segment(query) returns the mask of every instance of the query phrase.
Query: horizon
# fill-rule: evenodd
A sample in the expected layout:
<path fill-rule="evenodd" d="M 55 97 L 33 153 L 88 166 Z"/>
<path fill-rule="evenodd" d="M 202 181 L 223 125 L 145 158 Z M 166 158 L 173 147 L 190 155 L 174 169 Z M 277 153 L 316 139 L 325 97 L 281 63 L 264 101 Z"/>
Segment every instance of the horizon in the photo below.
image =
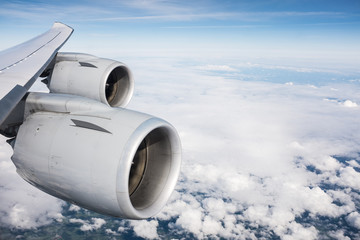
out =
<path fill-rule="evenodd" d="M 0 12 L 0 24 L 2 31 L 0 42 L 0 50 L 12 46 L 14 42 L 19 43 L 45 31 L 50 28 L 53 22 L 60 21 L 74 28 L 75 32 L 61 51 L 89 51 L 93 54 L 107 57 L 150 56 L 209 58 L 238 58 L 271 62 L 275 59 L 283 64 L 294 66 L 300 64 L 320 67 L 358 71 L 360 46 L 357 41 L 360 37 L 360 3 L 356 1 L 315 1 L 303 1 L 299 3 L 295 1 L 228 1 L 224 3 L 220 1 L 199 1 L 193 2 L 171 1 L 138 1 L 129 2 L 121 1 L 108 1 L 105 5 L 94 1 L 63 1 L 59 3 L 55 1 L 29 1 L 3 2 Z"/>

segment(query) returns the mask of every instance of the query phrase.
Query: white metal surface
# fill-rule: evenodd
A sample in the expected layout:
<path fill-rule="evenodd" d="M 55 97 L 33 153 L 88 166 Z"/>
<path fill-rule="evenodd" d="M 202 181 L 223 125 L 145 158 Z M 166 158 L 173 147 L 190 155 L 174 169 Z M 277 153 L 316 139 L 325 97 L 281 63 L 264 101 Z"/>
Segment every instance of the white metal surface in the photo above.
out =
<path fill-rule="evenodd" d="M 175 129 L 167 122 L 153 116 L 120 108 L 112 108 L 101 103 L 86 98 L 59 94 L 31 93 L 27 100 L 27 109 L 28 115 L 20 129 L 15 143 L 13 161 L 17 167 L 17 171 L 25 180 L 46 192 L 89 209 L 101 213 L 124 218 L 139 219 L 151 217 L 159 211 L 166 203 L 175 186 L 180 171 L 181 153 L 181 148 L 179 139 Z M 139 186 L 131 196 L 129 192 L 129 175 L 136 151 L 145 138 L 147 149 L 147 166 Z M 73 119 L 89 123 L 87 126 L 95 125 L 107 131 L 75 125 Z"/>
<path fill-rule="evenodd" d="M 36 79 L 51 61 L 59 49 L 66 41 L 70 36 L 73 31 L 73 29 L 61 23 L 55 23 L 50 30 L 26 42 L 6 50 L 0 52 L 0 120 L 0 124 L 2 123 L 17 103 L 26 93 Z"/>
<path fill-rule="evenodd" d="M 100 213 L 124 218 L 141 219 L 153 216 L 164 206 L 175 186 L 180 171 L 181 155 L 180 141 L 176 131 L 170 124 L 163 120 L 149 115 L 113 106 L 125 106 L 131 98 L 133 91 L 133 81 L 130 70 L 123 64 L 112 60 L 102 59 L 86 54 L 60 54 L 54 59 L 56 53 L 72 33 L 72 28 L 60 23 L 56 23 L 49 31 L 29 41 L 0 53 L 0 132 L 16 138 L 12 143 L 14 154 L 12 158 L 19 174 L 26 180 L 38 188 L 52 195 Z M 23 98 L 32 84 L 45 69 L 51 78 L 50 85 L 51 93 L 31 93 Z"/>
<path fill-rule="evenodd" d="M 120 62 L 108 59 L 100 58 L 88 54 L 72 53 L 59 53 L 56 58 L 56 63 L 50 79 L 49 88 L 51 92 L 58 93 L 74 94 L 94 99 L 114 107 L 125 107 L 132 97 L 134 88 L 134 81 L 130 69 L 124 64 Z M 109 88 L 111 88 L 112 95 L 108 97 Z"/>
<path fill-rule="evenodd" d="M 73 31 L 73 29 L 61 23 L 55 23 L 50 30 L 26 42 L 6 50 L 0 52 L 0 82 L 1 86 L 0 91 L 0 99 L 10 91 L 11 89 L 17 85 L 25 86 L 31 78 L 33 78 L 54 55 L 70 36 Z"/>

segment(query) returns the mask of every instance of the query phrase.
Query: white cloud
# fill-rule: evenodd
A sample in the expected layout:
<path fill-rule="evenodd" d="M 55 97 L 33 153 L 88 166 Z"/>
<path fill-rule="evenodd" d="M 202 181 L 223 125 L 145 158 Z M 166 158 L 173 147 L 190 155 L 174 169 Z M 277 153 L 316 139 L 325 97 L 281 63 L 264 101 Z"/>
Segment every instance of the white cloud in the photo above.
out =
<path fill-rule="evenodd" d="M 203 66 L 198 66 L 194 67 L 194 69 L 208 71 L 215 71 L 232 72 L 237 71 L 236 69 L 231 67 L 227 65 L 205 65 Z"/>
<path fill-rule="evenodd" d="M 350 226 L 354 227 L 360 230 L 360 214 L 357 212 L 353 212 L 349 214 L 346 218 L 346 220 Z"/>
<path fill-rule="evenodd" d="M 233 204 L 224 202 L 222 199 L 214 198 L 205 198 L 202 203 L 204 209 L 208 214 L 208 215 L 219 221 L 224 219 L 225 216 L 229 214 L 233 214 L 235 213 L 237 209 L 235 205 Z"/>
<path fill-rule="evenodd" d="M 249 82 L 238 80 L 227 79 L 222 76 L 207 76 L 191 66 L 185 67 L 174 62 L 152 59 L 151 62 L 145 60 L 134 63 L 141 71 L 134 70 L 137 74 L 137 90 L 129 108 L 150 113 L 163 118 L 175 125 L 181 137 L 183 146 L 183 160 L 181 180 L 170 201 L 156 217 L 147 221 L 131 221 L 119 226 L 116 233 L 121 234 L 133 229 L 137 236 L 152 239 L 161 238 L 160 221 L 169 221 L 169 231 L 201 238 L 255 239 L 260 236 L 267 239 L 272 233 L 283 239 L 317 239 L 321 234 L 321 230 L 299 220 L 306 213 L 309 219 L 345 217 L 349 225 L 357 226 L 358 215 L 356 211 L 360 177 L 357 167 L 359 166 L 360 138 L 357 119 L 360 119 L 360 112 L 347 109 L 324 99 L 351 99 L 355 102 L 360 102 L 358 86 L 341 85 L 312 88 L 299 84 L 289 85 L 263 82 Z M 13 206 L 14 224 L 22 221 L 23 212 L 29 212 L 30 205 L 13 205 L 19 202 L 16 196 L 21 195 L 10 179 L 18 177 L 9 159 L 11 152 L 3 142 L 2 147 L 8 149 L 0 152 L 0 157 L 7 160 L 1 162 L 0 167 L 5 174 L 0 176 L 5 187 L 0 189 L 0 198 L 4 205 L 5 212 L 9 213 L 9 206 Z M 80 225 L 81 230 L 88 231 L 99 229 L 106 224 L 104 220 L 73 219 L 69 221 Z M 6 188 L 12 189 L 11 198 L 5 199 Z M 334 236 L 341 236 L 345 233 L 338 230 L 330 233 Z M 352 156 L 342 161 L 336 156 Z M 113 230 L 107 228 L 106 233 L 115 234 Z M 209 67 L 213 69 L 226 69 L 226 67 Z M 69 210 L 76 211 L 76 207 L 71 206 Z M 30 190 L 22 190 L 25 196 Z M 213 66 L 236 66 L 219 64 Z M 4 216 L 1 221 L 10 221 Z M 330 184 L 333 188 L 329 189 L 325 186 Z M 24 226 L 29 224 L 25 219 Z M 161 68 L 161 72 L 153 71 Z M 43 221 L 37 225 L 47 223 Z"/>
<path fill-rule="evenodd" d="M 70 221 L 68 222 L 73 223 L 77 223 L 82 224 L 80 228 L 81 231 L 91 231 L 96 230 L 102 227 L 106 222 L 104 219 L 100 218 L 91 218 L 91 222 L 86 220 L 79 219 L 73 218 L 72 218 L 68 220 Z"/>
<path fill-rule="evenodd" d="M 298 240 L 307 239 L 309 240 L 314 239 L 318 239 L 318 234 L 316 229 L 314 226 L 306 227 L 305 227 L 300 224 L 295 222 L 291 222 L 285 232 L 278 232 L 282 239 L 287 240 Z"/>
<path fill-rule="evenodd" d="M 132 226 L 134 231 L 137 236 L 147 239 L 159 239 L 159 237 L 157 231 L 158 222 L 155 220 L 145 221 L 147 220 L 142 220 L 138 221 L 130 221 L 130 225 Z"/>
<path fill-rule="evenodd" d="M 98 229 L 103 225 L 107 222 L 103 219 L 101 218 L 92 218 L 94 229 Z"/>
<path fill-rule="evenodd" d="M 342 230 L 337 230 L 335 231 L 331 231 L 329 232 L 329 236 L 335 239 L 340 240 L 351 240 L 351 238 L 348 238 L 350 237 L 344 235 L 344 231 Z"/>
<path fill-rule="evenodd" d="M 80 211 L 81 208 L 79 206 L 72 204 L 71 204 L 69 208 L 69 211 L 76 211 L 74 212 Z"/>
<path fill-rule="evenodd" d="M 360 190 L 360 173 L 356 171 L 355 171 L 353 167 L 345 167 L 340 170 L 340 178 L 338 184 L 345 186 L 351 187 L 357 190 Z"/>
<path fill-rule="evenodd" d="M 110 229 L 105 229 L 105 232 L 108 234 L 117 236 L 118 235 L 120 234 L 118 233 L 117 232 Z"/>
<path fill-rule="evenodd" d="M 83 224 L 87 222 L 83 221 L 85 220 L 72 218 L 68 220 L 70 221 L 68 222 L 73 223 L 78 223 Z"/>
<path fill-rule="evenodd" d="M 213 235 L 215 236 L 221 231 L 222 227 L 220 222 L 216 220 L 209 216 L 205 216 L 203 221 L 202 232 L 206 235 Z"/>
<path fill-rule="evenodd" d="M 122 226 L 118 227 L 117 231 L 121 233 L 122 232 L 124 232 L 128 229 L 125 227 Z"/>
<path fill-rule="evenodd" d="M 266 63 L 251 63 L 253 62 L 239 63 L 235 65 L 244 69 L 251 68 L 256 68 L 261 69 L 261 71 L 265 69 L 272 70 L 283 70 L 291 72 L 300 73 L 339 73 L 339 71 L 338 70 L 334 70 L 334 68 L 324 67 L 320 67 L 314 68 L 313 66 L 315 65 L 310 65 L 300 66 L 305 64 L 302 64 L 297 63 L 290 65 L 288 62 L 286 65 L 282 64 L 281 65 L 277 64 L 277 62 L 272 59 L 273 60 Z M 294 84 L 292 83 L 294 82 L 288 82 L 285 84 L 290 85 Z"/>
<path fill-rule="evenodd" d="M 202 231 L 201 233 L 202 225 L 202 212 L 200 208 L 196 209 L 192 208 L 189 208 L 181 212 L 176 222 L 176 225 L 178 225 L 182 228 L 192 233 L 196 236 L 200 238 L 204 237 Z"/>
<path fill-rule="evenodd" d="M 350 165 L 350 166 L 360 168 L 360 164 L 355 160 L 352 160 L 347 163 Z"/>
<path fill-rule="evenodd" d="M 309 162 L 318 169 L 322 171 L 335 171 L 339 169 L 340 169 L 341 165 L 334 157 L 328 156 L 320 156 L 315 159 L 313 159 Z"/>
<path fill-rule="evenodd" d="M 356 102 L 352 102 L 351 100 L 345 100 L 347 101 L 343 102 L 343 105 L 346 107 L 353 108 L 358 106 Z"/>
<path fill-rule="evenodd" d="M 150 111 L 163 117 L 173 123 L 179 131 L 183 143 L 184 161 L 182 169 L 183 178 L 172 200 L 157 217 L 159 221 L 174 219 L 173 231 L 183 231 L 193 233 L 197 238 L 207 237 L 240 238 L 244 236 L 252 237 L 254 232 L 246 228 L 246 223 L 255 228 L 262 228 L 264 238 L 270 229 L 283 239 L 317 239 L 321 233 L 313 226 L 301 223 L 296 219 L 306 213 L 315 220 L 319 216 L 334 218 L 345 216 L 355 210 L 353 194 L 349 188 L 358 189 L 358 173 L 354 168 L 357 162 L 349 162 L 350 166 L 334 157 L 341 155 L 357 154 L 360 148 L 356 143 L 360 138 L 357 133 L 360 113 L 352 111 L 345 111 L 336 104 L 330 104 L 322 99 L 353 99 L 357 101 L 359 87 L 339 85 L 313 88 L 298 84 L 294 85 L 290 88 L 284 84 L 249 82 L 237 80 L 226 80 L 217 76 L 203 76 L 193 72 L 187 72 L 177 77 L 177 68 L 167 65 L 161 67 L 168 82 L 172 82 L 174 91 L 161 92 L 163 82 L 149 77 L 154 67 L 150 66 L 139 76 L 138 95 L 131 104 L 132 108 Z M 323 187 L 322 183 L 342 185 L 345 189 L 331 190 Z M 161 98 L 146 103 L 146 99 L 153 99 L 149 93 L 160 90 Z M 148 82 L 153 83 L 150 90 Z"/>

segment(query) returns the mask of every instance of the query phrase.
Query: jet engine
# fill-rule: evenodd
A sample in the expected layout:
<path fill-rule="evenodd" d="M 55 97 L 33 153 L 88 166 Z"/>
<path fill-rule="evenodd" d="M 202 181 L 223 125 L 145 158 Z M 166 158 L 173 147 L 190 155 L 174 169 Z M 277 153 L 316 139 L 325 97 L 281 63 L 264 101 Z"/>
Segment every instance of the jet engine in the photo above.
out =
<path fill-rule="evenodd" d="M 50 30 L 30 40 L 1 52 L 0 71 L 0 79 L 4 88 L 0 93 L 0 133 L 8 138 L 7 142 L 14 148 L 12 159 L 19 175 L 32 185 L 54 196 L 102 214 L 131 219 L 141 219 L 153 216 L 165 205 L 175 187 L 180 172 L 181 156 L 181 146 L 178 134 L 172 125 L 164 120 L 147 114 L 125 109 L 133 94 L 134 84 L 131 72 L 125 64 L 112 60 L 79 53 L 62 53 L 58 52 L 73 32 L 72 28 L 57 21 Z M 49 87 L 50 93 L 29 93 L 30 88 L 38 78 Z"/>
<path fill-rule="evenodd" d="M 54 196 L 99 213 L 123 218 L 136 219 L 148 218 L 159 212 L 166 203 L 174 188 L 180 171 L 181 157 L 181 144 L 176 130 L 168 122 L 150 115 L 122 108 L 129 102 L 133 92 L 133 80 L 130 70 L 122 63 L 85 54 L 73 53 L 58 53 L 46 68 L 42 76 L 46 76 L 50 93 L 30 93 L 18 105 L 1 127 L 1 133 L 14 138 L 11 143 L 14 149 L 12 159 L 20 176 L 36 187 Z"/>
<path fill-rule="evenodd" d="M 180 141 L 175 129 L 167 121 L 142 113 L 121 108 L 113 108 L 100 102 L 87 98 L 74 95 L 49 93 L 30 93 L 25 102 L 25 120 L 19 129 L 14 146 L 14 154 L 12 159 L 17 168 L 17 172 L 27 181 L 38 188 L 52 195 L 83 207 L 100 213 L 122 218 L 139 219 L 151 217 L 159 211 L 164 206 L 175 186 L 180 171 L 181 155 Z"/>
<path fill-rule="evenodd" d="M 132 75 L 128 67 L 123 63 L 108 59 L 100 58 L 88 54 L 74 53 L 58 53 L 55 59 L 55 62 L 48 80 L 48 85 L 50 92 L 57 93 L 64 93 L 87 97 L 102 102 L 113 107 L 125 107 L 132 97 L 134 85 Z"/>

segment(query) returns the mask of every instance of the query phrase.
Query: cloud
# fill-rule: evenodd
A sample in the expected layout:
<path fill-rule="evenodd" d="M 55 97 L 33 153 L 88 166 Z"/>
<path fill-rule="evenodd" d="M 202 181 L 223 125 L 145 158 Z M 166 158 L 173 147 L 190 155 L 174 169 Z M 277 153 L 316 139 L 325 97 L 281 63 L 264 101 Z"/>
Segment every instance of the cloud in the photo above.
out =
<path fill-rule="evenodd" d="M 84 21 L 112 21 L 110 22 L 117 21 L 147 21 L 145 20 L 162 21 L 195 21 L 205 19 L 212 19 L 227 18 L 235 14 L 229 13 L 220 12 L 217 12 L 213 13 L 201 13 L 195 14 L 197 13 L 191 14 L 187 13 L 181 14 L 176 14 L 168 15 L 170 14 L 162 15 L 147 15 L 133 16 L 115 17 L 117 16 L 111 17 L 95 18 L 83 20 Z"/>
<path fill-rule="evenodd" d="M 353 102 L 349 100 L 347 100 L 342 104 L 346 107 L 352 108 L 357 107 L 357 103 Z"/>
<path fill-rule="evenodd" d="M 222 71 L 227 72 L 231 71 L 229 72 L 237 71 L 237 70 L 229 66 L 225 65 L 206 65 L 204 66 L 197 66 L 193 68 L 195 69 L 209 71 Z"/>
<path fill-rule="evenodd" d="M 245 81 L 227 77 L 226 71 L 216 74 L 207 74 L 192 66 L 206 66 L 210 69 L 227 69 L 237 64 L 213 64 L 184 61 L 187 65 L 168 59 L 136 59 L 128 64 L 136 66 L 137 78 L 136 93 L 129 108 L 150 113 L 168 120 L 175 126 L 181 136 L 183 148 L 183 161 L 181 177 L 172 198 L 162 211 L 152 219 L 139 221 L 120 221 L 110 228 L 106 225 L 109 221 L 91 216 L 87 219 L 69 217 L 71 222 L 83 231 L 103 231 L 110 235 L 134 234 L 139 237 L 153 239 L 169 236 L 184 236 L 188 238 L 207 238 L 250 239 L 278 237 L 282 239 L 316 239 L 326 233 L 332 236 L 353 236 L 344 223 L 356 228 L 358 221 L 357 207 L 359 195 L 360 136 L 357 131 L 360 112 L 345 108 L 340 103 L 344 98 L 359 103 L 359 85 L 331 84 L 314 88 L 300 83 L 289 85 L 271 82 Z M 17 176 L 10 160 L 11 150 L 3 140 L 1 158 L 6 160 L 0 167 L 6 174 L 0 176 L 4 187 L 0 189 L 0 200 L 5 203 L 2 211 L 9 213 L 9 206 L 19 201 L 15 196 L 32 192 L 27 189 L 18 189 L 11 185 L 13 181 L 10 176 Z M 18 217 L 17 221 L 8 223 L 5 215 L 0 220 L 10 226 L 25 219 L 21 211 L 27 212 L 31 206 L 25 205 L 14 210 Z M 48 207 L 42 205 L 33 217 L 43 216 Z M 36 226 L 47 224 L 55 217 L 47 214 L 48 221 L 40 221 Z M 5 199 L 7 189 L 12 189 L 11 198 Z M 330 222 L 338 221 L 336 232 Z M 323 99 L 335 99 L 337 104 Z M 69 210 L 76 211 L 76 207 L 71 206 Z M 275 71 L 289 71 L 282 68 Z M 284 83 L 292 80 L 290 76 Z M 61 206 L 55 215 L 61 212 Z"/>
<path fill-rule="evenodd" d="M 335 230 L 337 231 L 333 230 L 335 231 L 330 231 L 328 235 L 333 238 L 335 239 L 342 240 L 351 240 L 351 238 L 348 238 L 350 237 L 343 235 L 345 234 L 343 230 Z"/>
<path fill-rule="evenodd" d="M 204 237 L 202 229 L 202 224 L 203 226 L 202 219 L 202 213 L 200 209 L 199 208 L 197 209 L 191 208 L 179 213 L 178 219 L 177 219 L 175 224 L 178 225 L 185 230 L 192 233 L 196 236 L 200 238 Z"/>
<path fill-rule="evenodd" d="M 332 19 L 334 21 L 323 22 L 319 23 L 323 25 L 332 25 L 335 20 L 341 19 L 338 17 L 346 18 L 347 14 L 343 12 L 325 11 L 274 11 L 270 10 L 264 11 L 259 11 L 256 6 L 249 11 L 239 8 L 236 4 L 228 5 L 220 4 L 214 1 L 208 4 L 178 1 L 144 1 L 139 0 L 129 2 L 109 1 L 105 7 L 95 2 L 91 4 L 77 3 L 69 5 L 49 2 L 45 3 L 37 4 L 22 1 L 4 4 L 0 10 L 0 15 L 9 19 L 36 20 L 50 20 L 56 18 L 57 20 L 77 22 L 115 22 L 144 21 L 167 22 L 171 21 L 180 22 L 215 20 L 219 22 L 227 24 L 230 19 L 232 23 L 240 23 L 241 26 L 243 22 L 254 23 L 262 23 L 262 26 L 272 27 L 271 21 L 278 21 L 278 19 L 292 19 L 314 17 L 322 19 Z M 315 24 L 320 24 L 316 21 Z"/>
<path fill-rule="evenodd" d="M 196 8 L 173 8 L 169 11 L 164 8 L 145 7 L 141 9 L 144 10 L 143 15 L 118 17 L 114 13 L 112 17 L 93 18 L 83 19 L 83 21 L 140 21 L 144 20 L 167 21 L 179 21 L 181 22 L 207 20 L 232 20 L 251 23 L 262 23 L 262 25 L 255 25 L 255 27 L 270 27 L 271 25 L 265 21 L 268 21 L 283 18 L 292 18 L 307 17 L 311 16 L 332 18 L 335 16 L 344 16 L 344 13 L 340 12 L 290 12 L 282 11 L 284 12 L 247 12 L 225 11 L 227 10 L 222 11 L 204 10 L 200 12 L 196 12 Z M 249 25 L 239 25 L 235 26 L 230 26 L 231 27 L 247 27 L 254 27 Z M 208 28 L 208 26 L 196 26 L 196 28 Z M 179 28 L 190 28 L 187 26 L 182 26 Z M 323 24 L 324 25 L 332 25 L 331 23 Z M 209 26 L 212 28 L 220 26 Z"/>
<path fill-rule="evenodd" d="M 27 20 L 32 21 L 30 22 L 45 20 L 51 22 L 55 19 L 58 21 L 70 21 L 79 20 L 83 18 L 90 18 L 94 16 L 100 16 L 107 15 L 115 13 L 108 9 L 92 5 L 83 5 L 79 4 L 67 5 L 63 5 L 58 3 L 54 4 L 50 2 L 40 4 L 36 4 L 27 2 L 20 2 L 12 2 L 4 3 L 0 11 L 0 16 L 4 17 L 10 20 L 16 19 Z"/>
<path fill-rule="evenodd" d="M 147 239 L 159 239 L 159 237 L 157 231 L 158 222 L 155 220 L 145 221 L 147 220 L 142 220 L 138 221 L 131 221 L 130 224 L 132 226 L 134 231 L 137 236 Z"/>
<path fill-rule="evenodd" d="M 338 185 L 339 184 L 343 186 L 351 187 L 356 190 L 360 190 L 360 172 L 356 171 L 353 167 L 348 166 L 344 168 L 341 168 L 340 171 L 340 176 L 338 181 Z"/>
<path fill-rule="evenodd" d="M 347 108 L 356 108 L 358 106 L 357 103 L 350 100 L 341 100 L 334 98 L 325 98 L 324 101 L 326 101 L 336 103 Z"/>
<path fill-rule="evenodd" d="M 69 211 L 73 211 L 77 212 L 80 211 L 81 208 L 79 206 L 75 205 L 72 204 L 71 206 L 70 204 Z"/>
<path fill-rule="evenodd" d="M 115 235 L 116 236 L 121 235 L 119 233 L 110 229 L 105 229 L 105 233 L 111 235 Z"/>
<path fill-rule="evenodd" d="M 174 124 L 179 131 L 182 140 L 184 152 L 184 161 L 182 169 L 182 178 L 171 201 L 157 217 L 158 221 L 170 221 L 172 231 L 192 234 L 198 238 L 214 237 L 231 238 L 255 238 L 254 232 L 265 238 L 273 232 L 282 239 L 316 239 L 323 233 L 321 229 L 301 221 L 303 217 L 315 222 L 318 217 L 334 219 L 346 216 L 355 210 L 359 179 L 356 167 L 360 160 L 358 155 L 360 151 L 357 119 L 360 117 L 358 111 L 349 111 L 322 99 L 353 99 L 358 102 L 358 86 L 333 84 L 314 88 L 300 84 L 292 85 L 258 82 L 250 82 L 222 78 L 217 75 L 204 75 L 195 70 L 178 75 L 179 69 L 171 64 L 161 67 L 166 82 L 161 81 L 162 77 L 152 78 L 153 66 L 147 66 L 138 77 L 138 96 L 132 100 L 131 107 L 160 115 Z M 156 90 L 162 97 L 154 99 L 150 94 Z M 208 64 L 207 70 L 221 68 Z M 276 71 L 296 71 L 296 70 L 276 68 Z M 171 82 L 174 92 L 165 86 Z M 339 237 L 343 232 L 331 232 Z M 347 161 L 337 156 L 348 156 Z M 153 82 L 149 90 L 148 82 Z M 166 92 L 162 92 L 162 87 L 166 88 Z"/>
<path fill-rule="evenodd" d="M 346 217 L 346 221 L 347 221 L 349 225 L 355 228 L 360 229 L 360 214 L 357 212 L 353 212 L 351 213 Z"/>
<path fill-rule="evenodd" d="M 252 232 L 248 228 L 247 223 L 254 228 L 264 227 L 271 229 L 278 235 L 285 239 L 289 237 L 297 239 L 317 239 L 318 231 L 315 227 L 303 225 L 297 222 L 296 218 L 307 212 L 313 217 L 319 216 L 338 217 L 355 210 L 355 204 L 349 195 L 342 191 L 324 191 L 319 187 L 311 188 L 301 185 L 289 176 L 283 176 L 276 180 L 272 178 L 253 180 L 252 186 L 245 191 L 238 190 L 234 192 L 227 191 L 231 184 L 224 184 L 220 176 L 226 172 L 232 171 L 217 168 L 217 174 L 214 169 L 209 171 L 207 166 L 197 165 L 189 168 L 196 169 L 197 173 L 207 173 L 200 175 L 196 174 L 197 178 L 188 177 L 181 186 L 182 187 L 173 199 L 157 217 L 160 220 L 176 219 L 173 229 L 181 229 L 185 232 L 190 232 L 198 238 L 210 237 L 237 238 L 241 236 L 252 236 Z M 341 203 L 341 207 L 334 203 L 335 201 Z M 238 173 L 239 178 L 247 178 Z M 267 236 L 264 230 L 263 237 Z M 203 178 L 206 174 L 209 178 Z"/>
<path fill-rule="evenodd" d="M 104 219 L 100 218 L 91 218 L 91 222 L 89 221 L 84 220 L 80 219 L 72 218 L 68 220 L 70 221 L 68 222 L 73 223 L 77 223 L 82 224 L 80 228 L 81 231 L 91 231 L 96 230 L 102 227 L 106 222 Z"/>

